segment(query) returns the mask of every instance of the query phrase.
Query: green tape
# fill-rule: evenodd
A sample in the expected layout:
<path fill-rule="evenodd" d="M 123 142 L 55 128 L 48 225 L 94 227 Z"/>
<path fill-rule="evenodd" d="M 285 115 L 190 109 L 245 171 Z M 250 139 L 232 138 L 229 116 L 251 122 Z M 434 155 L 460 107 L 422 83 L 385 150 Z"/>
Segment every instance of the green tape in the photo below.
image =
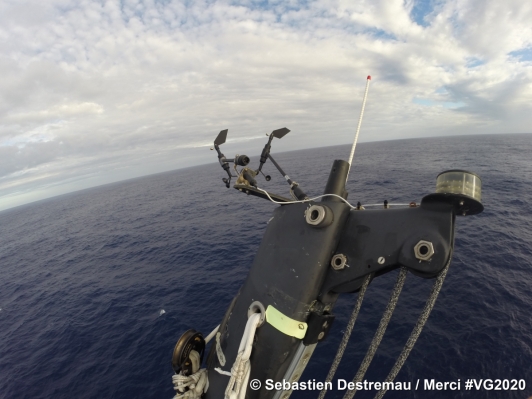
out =
<path fill-rule="evenodd" d="M 286 335 L 294 337 L 299 339 L 303 339 L 306 333 L 308 327 L 307 323 L 299 321 L 292 319 L 285 315 L 275 308 L 273 306 L 269 305 L 266 310 L 266 321 L 275 328 Z"/>

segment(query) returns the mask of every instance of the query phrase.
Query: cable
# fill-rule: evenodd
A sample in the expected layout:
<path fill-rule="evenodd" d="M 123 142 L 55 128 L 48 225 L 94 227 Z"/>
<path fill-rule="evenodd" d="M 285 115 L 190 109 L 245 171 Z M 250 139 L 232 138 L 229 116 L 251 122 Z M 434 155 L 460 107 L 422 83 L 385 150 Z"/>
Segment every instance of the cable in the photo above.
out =
<path fill-rule="evenodd" d="M 416 342 L 433 308 L 442 286 L 449 268 L 451 262 L 450 258 L 447 264 L 437 277 L 425 306 L 418 319 L 406 344 L 389 374 L 385 382 L 392 382 L 395 378 L 404 364 Z M 388 389 L 381 389 L 376 395 L 374 399 L 382 399 Z"/>
<path fill-rule="evenodd" d="M 257 187 L 256 189 L 266 194 L 270 201 L 274 203 L 282 205 L 300 203 L 304 203 L 308 202 L 327 196 L 332 196 L 336 197 L 340 199 L 353 209 L 356 209 L 356 207 L 352 206 L 349 202 L 342 197 L 338 195 L 334 194 L 324 194 L 313 198 L 302 200 L 293 201 L 281 202 L 273 200 L 267 191 Z"/>
<path fill-rule="evenodd" d="M 389 300 L 378 327 L 366 354 L 360 366 L 358 371 L 353 379 L 353 383 L 361 382 L 381 342 L 397 303 L 407 275 L 407 267 L 401 267 L 399 274 Z M 356 389 L 347 391 L 343 399 L 352 399 L 357 391 Z"/>
<path fill-rule="evenodd" d="M 362 206 L 367 207 L 372 207 L 383 206 L 383 203 L 379 203 L 381 204 L 361 204 Z M 386 204 L 389 206 L 410 206 L 410 204 Z"/>
<path fill-rule="evenodd" d="M 357 207 L 350 204 L 347 200 L 340 196 L 335 194 L 325 194 L 321 195 L 308 199 L 303 200 L 291 201 L 282 202 L 273 200 L 267 191 L 260 188 L 256 186 L 256 189 L 266 194 L 266 195 L 271 202 L 282 205 L 301 203 L 304 203 L 312 201 L 328 196 L 337 197 L 345 203 L 352 209 L 357 209 Z M 409 206 L 409 204 L 388 204 L 388 206 Z M 363 205 L 364 207 L 369 206 L 383 206 L 383 204 L 371 204 L 367 205 Z"/>
<path fill-rule="evenodd" d="M 359 292 L 356 304 L 349 319 L 348 323 L 335 357 L 332 364 L 328 374 L 326 378 L 326 382 L 331 382 L 336 372 L 346 348 L 357 318 L 360 310 L 365 293 L 371 279 L 371 273 L 365 279 L 363 284 Z M 318 399 L 323 399 L 327 391 L 326 387 L 327 385 L 325 382 L 324 388 L 320 393 Z"/>

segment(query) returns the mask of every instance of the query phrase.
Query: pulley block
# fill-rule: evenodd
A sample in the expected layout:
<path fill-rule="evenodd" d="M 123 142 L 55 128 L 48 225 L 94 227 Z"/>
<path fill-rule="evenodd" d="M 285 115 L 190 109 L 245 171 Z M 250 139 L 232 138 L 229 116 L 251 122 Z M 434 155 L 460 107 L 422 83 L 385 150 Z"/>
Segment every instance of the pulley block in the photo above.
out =
<path fill-rule="evenodd" d="M 190 357 L 192 350 L 196 351 L 200 356 L 200 365 L 202 361 L 205 349 L 205 341 L 202 334 L 193 329 L 190 329 L 181 336 L 177 342 L 172 355 L 172 367 L 177 374 L 181 371 L 183 375 L 187 376 L 193 374 L 193 362 Z"/>

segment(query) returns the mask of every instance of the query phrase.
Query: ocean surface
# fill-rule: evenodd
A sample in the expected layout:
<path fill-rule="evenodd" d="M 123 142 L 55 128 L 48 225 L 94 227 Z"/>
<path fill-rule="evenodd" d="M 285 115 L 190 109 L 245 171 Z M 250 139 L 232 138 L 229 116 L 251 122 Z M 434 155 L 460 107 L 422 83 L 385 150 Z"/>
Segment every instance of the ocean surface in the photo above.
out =
<path fill-rule="evenodd" d="M 226 309 L 245 278 L 275 204 L 225 188 L 221 180 L 224 175 L 213 154 L 213 163 L 80 191 L 0 212 L 0 398 L 171 398 L 174 394 L 171 382 L 171 354 L 178 337 L 190 327 L 208 334 L 220 321 Z M 485 135 L 366 143 L 358 145 L 348 184 L 351 203 L 410 202 L 434 191 L 437 173 L 456 168 L 471 170 L 482 176 L 484 211 L 481 215 L 457 218 L 455 255 L 439 298 L 425 328 L 396 381 L 409 382 L 431 378 L 441 382 L 461 380 L 461 391 L 389 391 L 384 398 L 494 398 L 527 399 L 532 392 L 532 135 Z M 407 339 L 434 282 L 409 274 L 391 323 L 365 379 L 383 382 Z M 396 271 L 375 279 L 368 289 L 358 321 L 336 377 L 351 381 L 374 333 L 397 275 Z M 281 154 L 282 141 L 275 141 L 271 154 L 308 194 L 322 194 L 333 159 L 347 159 L 349 146 L 329 147 Z M 324 381 L 357 295 L 343 294 L 335 309 L 337 318 L 327 341 L 319 345 L 302 379 Z M 523 379 L 527 385 L 524 391 L 466 391 L 464 381 L 468 379 Z M 270 163 L 265 166 L 273 181 L 258 180 L 262 187 L 286 196 L 288 186 Z M 298 392 L 292 398 L 316 398 L 319 392 Z M 344 392 L 332 391 L 325 398 L 341 398 Z M 359 392 L 356 397 L 372 398 L 376 392 Z M 255 155 L 251 165 L 259 164 Z"/>

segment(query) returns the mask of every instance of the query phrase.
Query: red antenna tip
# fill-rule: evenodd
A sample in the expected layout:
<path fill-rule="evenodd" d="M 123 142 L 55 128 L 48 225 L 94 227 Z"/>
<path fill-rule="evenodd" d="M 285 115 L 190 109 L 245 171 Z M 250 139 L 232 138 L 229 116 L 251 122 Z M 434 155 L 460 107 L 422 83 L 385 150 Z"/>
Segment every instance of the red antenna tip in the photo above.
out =
<path fill-rule="evenodd" d="M 367 77 L 367 80 L 371 80 L 371 76 L 369 74 Z"/>

